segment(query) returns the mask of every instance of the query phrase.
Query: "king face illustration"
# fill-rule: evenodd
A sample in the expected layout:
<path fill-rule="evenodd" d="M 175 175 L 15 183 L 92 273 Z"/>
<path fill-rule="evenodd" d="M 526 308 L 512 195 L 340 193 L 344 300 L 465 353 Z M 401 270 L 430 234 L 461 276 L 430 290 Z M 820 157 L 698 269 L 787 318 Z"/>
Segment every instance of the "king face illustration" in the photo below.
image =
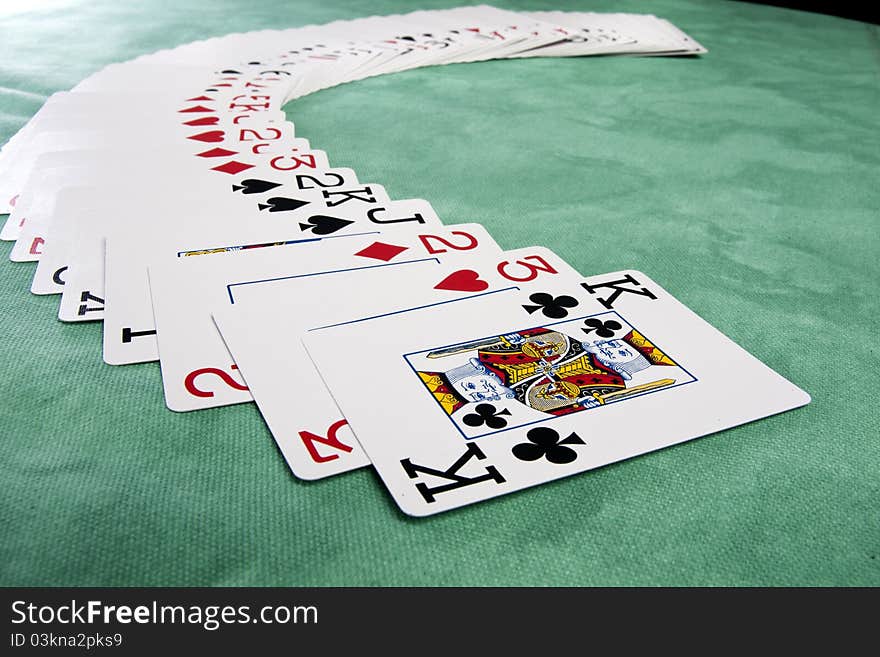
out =
<path fill-rule="evenodd" d="M 637 394 L 672 385 L 675 379 L 661 378 L 627 388 L 627 383 L 644 370 L 657 366 L 677 367 L 673 361 L 633 328 L 621 337 L 581 341 L 559 331 L 543 328 L 536 328 L 451 346 L 427 354 L 428 359 L 438 359 L 458 355 L 473 354 L 466 362 L 444 371 L 418 371 L 418 376 L 449 416 L 468 403 L 511 400 L 542 412 L 557 416 L 593 408 Z"/>

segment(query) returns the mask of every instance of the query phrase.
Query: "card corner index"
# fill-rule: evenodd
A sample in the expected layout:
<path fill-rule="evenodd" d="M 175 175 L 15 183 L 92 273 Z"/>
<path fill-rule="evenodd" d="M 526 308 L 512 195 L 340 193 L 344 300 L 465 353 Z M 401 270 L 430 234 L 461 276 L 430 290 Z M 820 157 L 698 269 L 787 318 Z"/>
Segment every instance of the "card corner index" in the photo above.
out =
<path fill-rule="evenodd" d="M 615 304 L 622 295 L 627 298 L 633 296 L 654 301 L 658 299 L 656 292 L 663 289 L 655 280 L 638 270 L 623 270 L 619 271 L 587 277 L 580 283 L 580 287 L 605 308 L 609 310 L 615 309 Z"/>

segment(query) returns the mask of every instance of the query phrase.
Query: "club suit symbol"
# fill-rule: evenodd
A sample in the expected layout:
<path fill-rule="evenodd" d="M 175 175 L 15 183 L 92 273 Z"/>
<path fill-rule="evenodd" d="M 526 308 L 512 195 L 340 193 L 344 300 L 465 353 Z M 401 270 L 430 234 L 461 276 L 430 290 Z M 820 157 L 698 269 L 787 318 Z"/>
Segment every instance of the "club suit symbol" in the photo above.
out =
<path fill-rule="evenodd" d="M 614 320 L 602 320 L 598 318 L 589 318 L 584 321 L 586 328 L 581 328 L 584 333 L 589 334 L 594 331 L 598 337 L 606 338 L 610 338 L 614 336 L 615 332 L 621 329 L 622 325 L 618 322 Z"/>
<path fill-rule="evenodd" d="M 556 319 L 561 319 L 566 317 L 569 313 L 568 309 L 574 308 L 580 304 L 574 297 L 567 295 L 554 296 L 548 293 L 538 292 L 529 296 L 529 300 L 537 305 L 524 305 L 522 306 L 530 315 L 540 310 L 545 317 Z"/>
<path fill-rule="evenodd" d="M 569 445 L 582 445 L 586 444 L 574 431 L 567 437 L 561 440 L 558 432 L 548 427 L 536 427 L 527 432 L 526 437 L 529 442 L 519 443 L 513 447 L 512 452 L 515 457 L 524 461 L 536 461 L 544 457 L 550 463 L 561 465 L 571 463 L 577 459 L 579 453 Z"/>
<path fill-rule="evenodd" d="M 511 414 L 507 408 L 498 411 L 493 404 L 485 403 L 481 403 L 476 406 L 473 413 L 468 413 L 462 418 L 462 422 L 467 425 L 473 427 L 486 426 L 492 429 L 501 429 L 507 426 L 508 422 L 503 416 L 510 416 Z"/>

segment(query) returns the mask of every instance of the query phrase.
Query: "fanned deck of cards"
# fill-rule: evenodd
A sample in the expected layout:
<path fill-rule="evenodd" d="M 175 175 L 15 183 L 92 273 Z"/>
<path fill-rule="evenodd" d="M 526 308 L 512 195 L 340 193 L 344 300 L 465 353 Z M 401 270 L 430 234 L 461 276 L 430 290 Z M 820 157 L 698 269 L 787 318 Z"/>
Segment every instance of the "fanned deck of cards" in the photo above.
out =
<path fill-rule="evenodd" d="M 603 55 L 699 55 L 706 49 L 667 21 L 650 15 L 502 11 L 485 5 L 216 37 L 107 67 L 67 92 L 55 93 L 0 153 L 0 211 L 9 212 L 1 238 L 14 241 L 12 261 L 37 261 L 31 293 L 60 295 L 59 318 L 67 322 L 103 320 L 103 359 L 114 366 L 159 360 L 167 407 L 178 412 L 255 401 L 291 472 L 305 480 L 325 478 L 372 464 L 403 511 L 418 516 L 433 514 L 618 461 L 807 404 L 808 395 L 729 340 L 640 271 L 580 274 L 550 250 L 537 245 L 504 252 L 480 224 L 443 225 L 427 200 L 393 198 L 379 182 L 366 181 L 297 132 L 281 107 L 296 98 L 347 82 L 424 66 L 509 58 Z"/>

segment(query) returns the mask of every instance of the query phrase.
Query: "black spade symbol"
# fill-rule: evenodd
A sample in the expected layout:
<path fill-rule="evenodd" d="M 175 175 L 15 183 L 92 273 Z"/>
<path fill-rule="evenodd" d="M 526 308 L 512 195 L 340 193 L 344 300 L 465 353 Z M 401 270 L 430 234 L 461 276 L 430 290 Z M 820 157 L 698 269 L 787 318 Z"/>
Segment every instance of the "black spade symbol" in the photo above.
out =
<path fill-rule="evenodd" d="M 280 212 L 293 211 L 309 203 L 306 201 L 283 197 L 273 197 L 268 199 L 265 203 L 259 203 L 258 206 L 261 211 L 268 209 L 269 212 Z"/>
<path fill-rule="evenodd" d="M 306 232 L 310 230 L 314 235 L 329 235 L 353 223 L 353 221 L 331 216 L 321 215 L 316 215 L 309 218 L 306 223 L 299 224 L 302 231 Z"/>
<path fill-rule="evenodd" d="M 268 181 L 257 179 L 245 179 L 240 182 L 240 184 L 232 184 L 232 191 L 240 191 L 244 194 L 256 194 L 263 193 L 280 186 L 280 183 L 275 183 Z"/>

